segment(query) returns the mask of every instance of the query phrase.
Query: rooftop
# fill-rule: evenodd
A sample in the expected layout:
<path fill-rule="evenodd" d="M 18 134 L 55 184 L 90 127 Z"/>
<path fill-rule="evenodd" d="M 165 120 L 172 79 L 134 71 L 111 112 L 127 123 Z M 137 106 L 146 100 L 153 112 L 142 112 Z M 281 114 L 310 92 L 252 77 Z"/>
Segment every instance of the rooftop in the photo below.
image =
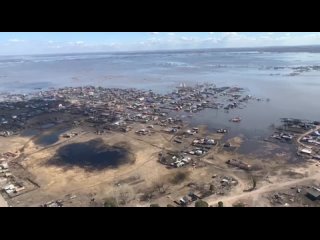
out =
<path fill-rule="evenodd" d="M 311 196 L 311 197 L 316 199 L 320 199 L 320 191 L 318 191 L 313 189 L 309 189 L 307 192 L 307 195 Z"/>

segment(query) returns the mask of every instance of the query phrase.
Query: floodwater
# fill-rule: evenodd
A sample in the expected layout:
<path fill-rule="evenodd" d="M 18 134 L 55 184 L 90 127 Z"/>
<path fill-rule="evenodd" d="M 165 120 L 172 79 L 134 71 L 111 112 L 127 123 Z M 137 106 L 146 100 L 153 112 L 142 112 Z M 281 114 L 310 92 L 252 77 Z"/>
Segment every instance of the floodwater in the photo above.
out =
<path fill-rule="evenodd" d="M 67 129 L 62 129 L 60 130 L 51 130 L 47 132 L 41 133 L 43 134 L 38 135 L 34 142 L 37 144 L 44 146 L 52 145 L 53 144 L 57 142 L 58 142 L 59 138 L 61 134 L 67 131 Z"/>
<path fill-rule="evenodd" d="M 21 136 L 28 137 L 33 137 L 41 133 L 39 132 L 41 131 L 34 129 L 28 129 L 24 130 L 21 134 Z"/>
<path fill-rule="evenodd" d="M 34 143 L 42 146 L 46 146 L 51 145 L 58 142 L 60 135 L 67 131 L 68 129 L 51 129 L 44 131 L 42 127 L 41 130 L 37 129 L 28 129 L 24 130 L 21 134 L 22 135 L 20 136 L 33 138 Z M 55 125 L 50 125 L 52 127 L 51 128 Z"/>
<path fill-rule="evenodd" d="M 244 141 L 239 148 L 237 152 L 244 155 L 253 155 L 256 157 L 264 159 L 268 159 L 272 158 L 276 155 L 286 157 L 284 158 L 288 159 L 288 163 L 294 163 L 303 161 L 303 159 L 299 158 L 296 154 L 296 148 L 295 144 L 289 143 L 278 142 L 276 141 L 272 144 L 272 148 L 270 148 L 270 143 L 263 140 L 257 137 L 252 137 L 248 138 L 245 138 Z"/>
<path fill-rule="evenodd" d="M 262 138 L 267 136 L 271 133 L 270 124 L 277 124 L 280 118 L 287 117 L 320 120 L 319 107 L 320 71 L 310 69 L 293 76 L 289 75 L 295 72 L 294 67 L 320 66 L 320 47 L 284 48 L 248 49 L 234 49 L 171 51 L 141 53 L 116 53 L 74 54 L 7 57 L 0 57 L 0 92 L 28 92 L 53 87 L 91 85 L 110 87 L 151 89 L 157 92 L 164 93 L 172 91 L 174 87 L 183 82 L 187 85 L 206 82 L 214 83 L 218 86 L 236 86 L 246 88 L 251 95 L 265 99 L 269 97 L 270 101 L 256 102 L 251 102 L 243 109 L 236 109 L 226 113 L 223 109 L 219 110 L 209 109 L 194 115 L 190 120 L 193 125 L 206 125 L 211 129 L 228 128 L 230 137 L 240 134 L 251 137 L 261 136 Z M 234 123 L 227 121 L 231 118 L 239 115 L 243 120 L 239 123 Z"/>

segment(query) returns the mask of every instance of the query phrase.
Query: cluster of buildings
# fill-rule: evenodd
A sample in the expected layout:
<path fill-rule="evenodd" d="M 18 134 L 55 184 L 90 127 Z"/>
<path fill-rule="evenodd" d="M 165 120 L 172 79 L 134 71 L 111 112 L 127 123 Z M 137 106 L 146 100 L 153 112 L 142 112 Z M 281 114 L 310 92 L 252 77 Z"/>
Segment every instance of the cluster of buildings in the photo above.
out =
<path fill-rule="evenodd" d="M 281 121 L 283 124 L 282 126 L 277 128 L 279 131 L 272 135 L 271 138 L 283 141 L 284 142 L 292 143 L 293 139 L 297 139 L 298 148 L 297 153 L 298 156 L 306 157 L 315 159 L 320 161 L 320 132 L 317 127 L 320 125 L 320 122 L 316 121 L 305 120 L 292 118 L 282 118 Z M 296 137 L 301 136 L 298 138 Z"/>
<path fill-rule="evenodd" d="M 7 137 L 16 134 L 29 127 L 28 120 L 42 114 L 51 113 L 68 113 L 70 116 L 81 117 L 81 119 L 76 118 L 78 125 L 83 122 L 87 122 L 96 127 L 101 129 L 129 131 L 128 126 L 135 122 L 141 123 L 156 124 L 167 128 L 173 133 L 178 130 L 171 126 L 181 124 L 182 120 L 175 116 L 176 111 L 183 111 L 193 113 L 201 111 L 207 108 L 220 108 L 230 104 L 221 102 L 221 100 L 226 102 L 232 98 L 233 103 L 233 107 L 237 107 L 241 101 L 250 100 L 247 96 L 241 98 L 243 89 L 239 88 L 223 87 L 217 87 L 212 84 L 204 84 L 191 87 L 183 86 L 172 92 L 167 94 L 159 94 L 152 91 L 146 91 L 134 89 L 105 88 L 92 86 L 80 87 L 68 87 L 57 89 L 51 89 L 27 94 L 5 95 L 0 103 L 0 136 Z M 195 133 L 192 130 L 190 134 Z M 54 123 L 58 124 L 58 120 Z"/>
<path fill-rule="evenodd" d="M 40 207 L 63 207 L 63 201 L 61 200 L 57 200 L 53 201 L 50 201 L 46 203 L 41 205 Z"/>
<path fill-rule="evenodd" d="M 313 132 L 308 135 L 304 136 L 301 140 L 301 142 L 304 142 L 312 145 L 319 146 L 320 146 L 320 133 L 319 131 L 315 131 Z"/>
<path fill-rule="evenodd" d="M 7 178 L 11 177 L 12 174 L 11 174 L 9 170 L 9 166 L 8 164 L 9 160 L 17 156 L 16 155 L 16 154 L 9 152 L 5 153 L 0 154 L 0 181 L 2 184 L 7 182 Z"/>
<path fill-rule="evenodd" d="M 179 168 L 194 162 L 194 160 L 190 157 L 189 157 L 184 153 L 169 153 L 169 152 L 165 154 L 160 154 L 159 162 L 170 167 Z"/>
<path fill-rule="evenodd" d="M 289 141 L 289 142 L 293 139 L 295 135 L 290 133 L 282 132 L 278 133 L 276 133 L 271 136 L 273 138 L 279 140 Z"/>
<path fill-rule="evenodd" d="M 16 157 L 16 154 L 9 152 L 5 152 L 7 153 L 0 154 L 0 184 L 1 190 L 11 197 L 19 193 L 24 190 L 25 190 L 25 187 L 23 183 L 17 180 L 14 176 L 10 171 L 8 163 L 10 160 Z"/>
<path fill-rule="evenodd" d="M 294 129 L 309 130 L 315 127 L 315 126 L 320 124 L 320 122 L 316 121 L 312 121 L 299 119 L 291 118 L 282 118 L 281 121 L 284 125 L 284 128 L 289 130 Z"/>
<path fill-rule="evenodd" d="M 192 182 L 187 185 L 190 188 L 188 193 L 177 199 L 179 200 L 174 201 L 177 205 L 182 206 L 187 206 L 200 199 L 202 199 L 209 196 L 213 194 L 222 195 L 224 195 L 231 190 L 234 186 L 238 185 L 238 180 L 230 176 L 217 175 L 213 175 L 211 181 L 200 183 L 196 183 Z"/>
<path fill-rule="evenodd" d="M 300 148 L 298 152 L 305 155 L 310 156 L 314 159 L 319 160 L 320 160 L 320 132 L 317 130 L 316 130 L 307 135 L 303 137 L 302 137 L 300 141 L 303 143 L 305 147 L 301 148 Z"/>
<path fill-rule="evenodd" d="M 217 141 L 209 137 L 206 137 L 202 138 L 196 138 L 192 140 L 191 145 L 184 145 L 184 149 L 176 153 L 168 153 L 165 155 L 161 154 L 160 157 L 160 163 L 177 168 L 182 167 L 191 163 L 194 167 L 196 164 L 196 162 L 199 157 L 203 157 L 213 146 L 217 144 Z M 182 136 L 181 136 L 174 138 L 174 142 L 178 143 L 180 144 L 184 142 L 184 140 Z M 191 157 L 187 156 L 191 154 Z M 196 130 L 198 131 L 197 127 Z"/>
<path fill-rule="evenodd" d="M 190 157 L 182 156 L 181 155 L 179 156 L 174 155 L 173 157 L 172 155 L 172 158 L 173 162 L 169 164 L 172 166 L 173 166 L 177 168 L 181 167 L 190 163 L 191 159 Z"/>

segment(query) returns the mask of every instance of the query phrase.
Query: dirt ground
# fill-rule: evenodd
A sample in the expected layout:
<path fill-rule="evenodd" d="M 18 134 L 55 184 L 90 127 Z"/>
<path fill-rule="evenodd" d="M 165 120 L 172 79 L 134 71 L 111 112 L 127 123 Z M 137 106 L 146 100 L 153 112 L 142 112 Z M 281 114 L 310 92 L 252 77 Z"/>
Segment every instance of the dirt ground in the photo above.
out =
<path fill-rule="evenodd" d="M 251 174 L 256 180 L 257 184 L 256 188 L 252 191 L 246 192 L 244 190 L 249 188 L 252 184 L 249 179 L 243 182 L 243 185 L 239 184 L 238 189 L 225 196 L 217 196 L 213 195 L 203 199 L 211 205 L 216 206 L 219 201 L 223 201 L 225 207 L 227 207 L 240 202 L 245 203 L 246 206 L 255 207 L 273 206 L 268 199 L 269 195 L 276 191 L 284 191 L 299 184 L 305 184 L 312 187 L 312 183 L 320 183 L 320 166 L 318 161 L 310 160 L 295 164 L 289 164 L 283 161 L 283 157 L 275 156 L 271 159 L 264 159 L 264 161 L 261 169 L 256 171 L 252 171 Z M 247 158 L 247 162 L 252 163 L 259 161 L 262 162 L 262 159 L 251 159 Z M 320 206 L 320 203 L 316 201 L 314 204 Z M 268 164 L 268 161 L 272 162 L 272 164 Z M 239 176 L 237 172 L 234 176 Z"/>
<path fill-rule="evenodd" d="M 37 144 L 37 137 L 16 137 L 0 138 L 0 152 L 11 152 L 19 154 L 18 158 L 9 163 L 10 169 L 13 174 L 23 179 L 30 179 L 39 186 L 23 194 L 10 198 L 4 195 L 5 198 L 11 206 L 39 206 L 47 202 L 55 200 L 63 200 L 65 206 L 102 206 L 105 199 L 113 196 L 121 206 L 148 206 L 154 202 L 162 206 L 172 205 L 182 197 L 195 190 L 194 186 L 204 191 L 211 191 L 210 196 L 204 198 L 211 206 L 216 206 L 218 201 L 223 201 L 224 206 L 230 206 L 240 201 L 245 202 L 247 206 L 272 206 L 269 199 L 271 192 L 285 189 L 295 185 L 320 180 L 320 168 L 317 161 L 304 161 L 288 165 L 286 153 L 266 157 L 256 156 L 252 154 L 240 154 L 236 151 L 244 141 L 239 136 L 228 141 L 236 148 L 231 151 L 225 149 L 220 141 L 223 135 L 213 133 L 208 135 L 219 142 L 194 166 L 189 165 L 181 168 L 170 169 L 158 162 L 160 152 L 169 151 L 180 151 L 189 146 L 194 138 L 207 136 L 205 127 L 200 127 L 198 134 L 184 139 L 182 144 L 174 143 L 174 135 L 161 132 L 157 125 L 153 130 L 154 134 L 142 136 L 137 135 L 134 131 L 147 127 L 143 124 L 135 124 L 133 130 L 127 133 L 113 132 L 106 132 L 98 135 L 88 129 L 74 128 L 70 130 L 79 134 L 67 139 L 60 134 L 59 138 L 55 143 L 44 146 Z M 134 162 L 92 171 L 77 165 L 70 165 L 52 164 L 52 160 L 60 149 L 71 144 L 80 143 L 85 143 L 102 138 L 102 142 L 108 146 L 114 146 L 123 143 L 134 158 Z M 253 171 L 248 172 L 225 164 L 228 159 L 238 159 L 253 166 Z M 236 181 L 235 185 L 222 186 L 219 179 L 230 178 Z M 42 135 L 61 130 L 61 125 L 56 128 L 42 131 Z M 278 146 L 266 142 L 266 150 L 271 151 Z M 174 182 L 175 176 L 182 173 L 184 177 L 181 181 Z M 254 191 L 248 191 L 253 185 L 253 179 L 255 179 L 256 185 Z M 4 201 L 0 197 L 0 205 Z"/>
<path fill-rule="evenodd" d="M 4 198 L 0 195 L 0 207 L 7 207 L 8 205 Z"/>

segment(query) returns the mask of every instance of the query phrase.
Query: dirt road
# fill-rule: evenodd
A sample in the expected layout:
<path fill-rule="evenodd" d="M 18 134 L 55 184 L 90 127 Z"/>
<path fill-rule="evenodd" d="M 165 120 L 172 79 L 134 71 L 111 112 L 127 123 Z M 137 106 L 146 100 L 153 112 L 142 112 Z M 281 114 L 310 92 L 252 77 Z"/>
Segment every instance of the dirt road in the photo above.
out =
<path fill-rule="evenodd" d="M 301 139 L 306 136 L 315 131 L 318 131 L 320 128 L 320 126 L 318 126 L 314 129 L 312 129 L 301 135 L 297 140 L 298 144 L 304 147 L 304 148 L 308 148 L 310 146 L 304 145 L 306 144 L 301 143 Z"/>
<path fill-rule="evenodd" d="M 248 198 L 248 197 L 252 198 L 262 194 L 266 192 L 268 192 L 281 189 L 289 186 L 299 184 L 305 181 L 312 180 L 319 180 L 320 178 L 320 173 L 317 173 L 312 176 L 300 179 L 291 180 L 283 182 L 271 184 L 264 186 L 259 189 L 249 192 L 242 193 L 238 195 L 232 196 L 226 196 L 217 198 L 217 196 L 210 196 L 204 199 L 204 201 L 206 201 L 211 205 L 216 206 L 219 201 L 223 201 L 226 205 L 227 207 L 228 203 L 232 203 L 243 198 Z"/>

